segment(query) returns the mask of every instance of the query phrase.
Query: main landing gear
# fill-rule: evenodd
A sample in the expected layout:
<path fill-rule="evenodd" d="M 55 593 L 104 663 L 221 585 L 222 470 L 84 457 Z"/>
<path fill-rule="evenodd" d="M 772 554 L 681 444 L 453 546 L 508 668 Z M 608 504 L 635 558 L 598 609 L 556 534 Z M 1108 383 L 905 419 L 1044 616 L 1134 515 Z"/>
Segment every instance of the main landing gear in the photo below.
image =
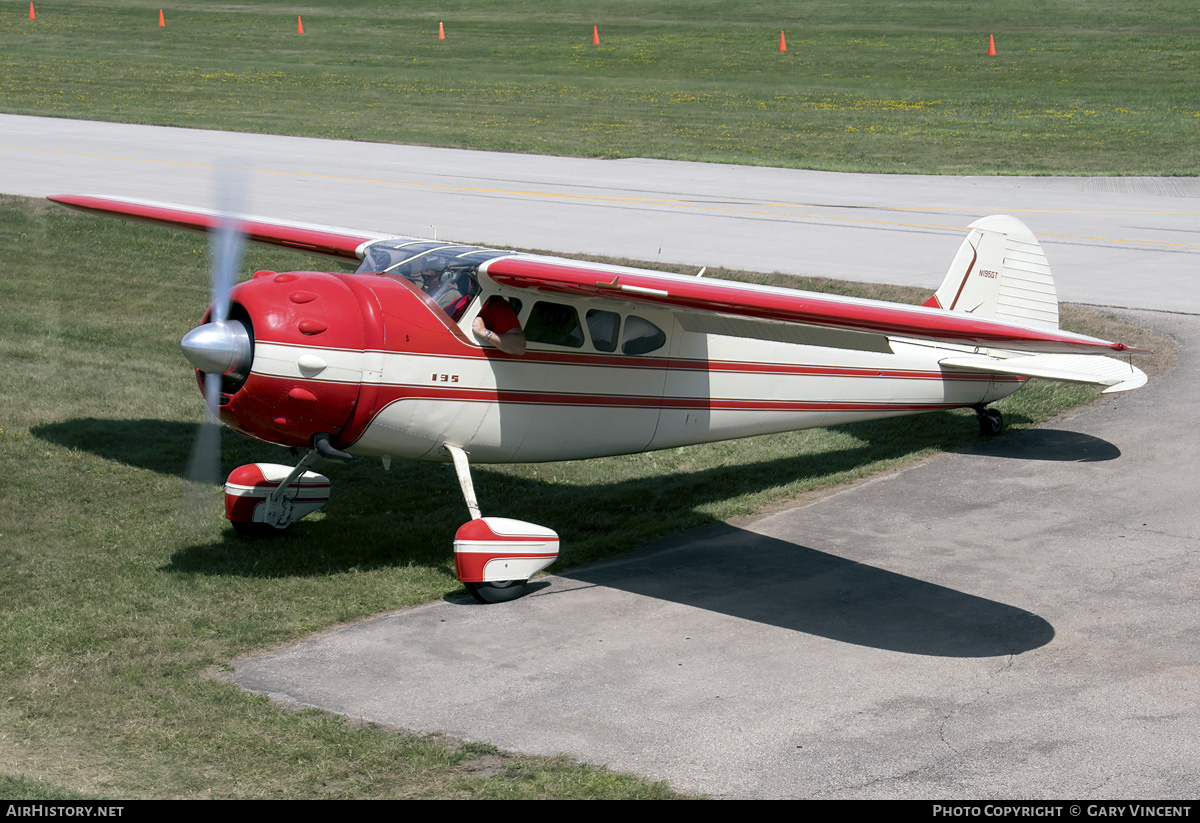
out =
<path fill-rule="evenodd" d="M 1003 415 L 999 410 L 980 405 L 974 407 L 979 425 L 980 435 L 989 438 L 999 435 L 1003 429 Z"/>
<path fill-rule="evenodd" d="M 461 448 L 447 444 L 446 449 L 451 453 L 462 492 L 472 519 L 457 530 L 454 543 L 455 562 L 458 578 L 474 598 L 481 603 L 500 603 L 517 599 L 525 593 L 528 577 L 552 564 L 558 555 L 559 537 L 554 531 L 539 525 L 507 518 L 482 517 L 475 494 L 466 453 Z"/>

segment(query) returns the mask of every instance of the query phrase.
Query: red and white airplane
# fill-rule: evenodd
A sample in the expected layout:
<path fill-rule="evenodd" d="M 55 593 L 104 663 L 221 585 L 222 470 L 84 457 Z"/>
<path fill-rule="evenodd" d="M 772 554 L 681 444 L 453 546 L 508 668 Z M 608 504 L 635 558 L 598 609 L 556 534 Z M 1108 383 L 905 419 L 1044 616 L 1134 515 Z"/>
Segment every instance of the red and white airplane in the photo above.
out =
<path fill-rule="evenodd" d="M 548 528 L 505 518 L 480 517 L 467 460 L 479 463 L 559 461 L 621 454 L 957 407 L 975 408 L 983 434 L 999 433 L 1003 419 L 989 404 L 1018 390 L 1029 377 L 1097 384 L 1112 393 L 1141 387 L 1147 376 L 1128 361 L 1105 356 L 1136 349 L 1059 329 L 1057 295 L 1046 259 L 1034 235 L 1014 217 L 994 216 L 974 221 L 937 292 L 919 307 L 711 279 L 662 273 L 449 243 L 237 215 L 238 230 L 255 241 L 361 262 L 356 273 L 259 271 L 221 298 L 181 345 L 199 375 L 220 375 L 219 414 L 232 429 L 264 441 L 309 450 L 295 467 L 256 463 L 233 470 L 226 484 L 227 516 L 238 529 L 284 529 L 328 500 L 329 479 L 306 469 L 318 455 L 454 462 L 472 519 L 456 533 L 455 553 L 459 578 L 481 602 L 498 602 L 520 596 L 528 578 L 557 557 L 558 537 Z M 224 222 L 217 212 L 128 199 L 60 195 L 49 199 L 80 210 L 211 232 Z M 504 351 L 477 317 L 501 298 L 513 309 L 524 337 L 524 352 Z"/>

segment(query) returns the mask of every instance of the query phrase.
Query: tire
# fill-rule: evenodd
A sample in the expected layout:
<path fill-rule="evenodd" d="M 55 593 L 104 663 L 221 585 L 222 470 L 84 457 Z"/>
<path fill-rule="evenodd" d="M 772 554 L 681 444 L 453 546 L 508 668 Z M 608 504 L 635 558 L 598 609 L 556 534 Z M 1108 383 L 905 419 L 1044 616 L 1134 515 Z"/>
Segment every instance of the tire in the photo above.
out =
<path fill-rule="evenodd" d="M 1003 429 L 1003 418 L 1002 414 L 999 410 L 987 408 L 982 410 L 978 414 L 978 418 L 980 433 L 981 436 L 990 438 L 999 435 Z"/>
<path fill-rule="evenodd" d="M 510 580 L 508 581 L 487 582 L 479 583 L 467 582 L 463 584 L 469 593 L 479 602 L 485 604 L 493 604 L 509 602 L 519 598 L 526 592 L 526 580 Z"/>
<path fill-rule="evenodd" d="M 247 541 L 269 538 L 283 533 L 286 529 L 278 529 L 268 524 L 257 522 L 230 521 L 235 532 L 240 539 Z"/>

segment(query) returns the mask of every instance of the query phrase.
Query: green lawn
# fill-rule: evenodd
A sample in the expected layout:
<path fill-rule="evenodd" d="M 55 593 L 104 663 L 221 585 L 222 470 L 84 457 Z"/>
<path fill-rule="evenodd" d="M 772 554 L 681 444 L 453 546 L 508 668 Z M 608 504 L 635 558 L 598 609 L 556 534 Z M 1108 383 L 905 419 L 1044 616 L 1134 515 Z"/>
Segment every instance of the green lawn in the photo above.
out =
<path fill-rule="evenodd" d="M 207 304 L 207 255 L 202 236 L 76 214 L 40 201 L 0 196 L 0 258 L 7 261 L 0 283 L 0 466 L 0 684 L 0 797 L 517 797 L 663 797 L 669 788 L 562 761 L 510 756 L 479 746 L 355 726 L 334 717 L 283 710 L 208 676 L 241 654 L 382 611 L 463 593 L 454 576 L 450 549 L 454 528 L 468 517 L 450 466 L 415 463 L 322 465 L 335 482 L 330 506 L 277 539 L 244 544 L 224 522 L 218 486 L 199 520 L 178 517 L 201 400 L 177 344 Z M 477 468 L 475 478 L 481 501 L 490 514 L 527 518 L 531 507 L 564 538 L 559 569 L 632 549 L 651 537 L 735 516 L 978 440 L 971 414 L 937 414 L 585 462 Z M 1089 390 L 1044 383 L 1028 387 L 1003 404 L 1011 425 L 1029 425 L 1093 396 Z M 223 469 L 254 460 L 287 461 L 284 450 L 225 433 Z M 250 249 L 243 270 L 309 268 L 314 261 L 298 254 Z M 1095 315 L 1072 314 L 1077 328 L 1163 350 L 1134 329 L 1107 327 Z M 918 300 L 924 291 L 812 281 L 807 288 L 850 288 L 860 295 Z M 762 277 L 714 270 L 709 276 Z"/>
<path fill-rule="evenodd" d="M 190 2 L 166 8 L 167 27 L 156 26 L 161 0 L 45 2 L 34 22 L 20 3 L 7 4 L 0 19 L 0 111 L 19 113 L 568 155 L 654 157 L 837 170 L 935 173 L 1193 175 L 1200 173 L 1200 9 L 1195 2 L 1106 0 L 846 2 L 759 2 L 742 8 L 719 0 L 653 4 L 638 0 L 593 4 L 528 0 L 503 4 L 358 2 L 218 4 Z M 989 34 L 996 37 L 998 56 L 985 55 Z M 787 30 L 788 52 L 778 52 L 779 31 Z M 296 34 L 296 14 L 304 15 L 306 34 Z M 436 40 L 437 22 L 445 22 L 447 40 Z M 590 43 L 593 24 L 600 29 L 600 46 Z"/>

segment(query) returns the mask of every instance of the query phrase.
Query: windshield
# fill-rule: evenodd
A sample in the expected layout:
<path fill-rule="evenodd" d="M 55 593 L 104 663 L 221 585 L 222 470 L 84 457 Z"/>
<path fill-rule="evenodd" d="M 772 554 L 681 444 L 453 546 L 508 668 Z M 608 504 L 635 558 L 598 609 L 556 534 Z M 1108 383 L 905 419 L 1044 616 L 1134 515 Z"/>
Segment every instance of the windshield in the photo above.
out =
<path fill-rule="evenodd" d="M 378 272 L 387 276 L 410 281 L 427 295 L 455 321 L 460 318 L 480 289 L 476 275 L 478 268 L 483 262 L 507 254 L 497 250 L 431 241 L 421 241 L 397 239 L 376 242 L 368 246 L 357 272 L 362 273 Z"/>

